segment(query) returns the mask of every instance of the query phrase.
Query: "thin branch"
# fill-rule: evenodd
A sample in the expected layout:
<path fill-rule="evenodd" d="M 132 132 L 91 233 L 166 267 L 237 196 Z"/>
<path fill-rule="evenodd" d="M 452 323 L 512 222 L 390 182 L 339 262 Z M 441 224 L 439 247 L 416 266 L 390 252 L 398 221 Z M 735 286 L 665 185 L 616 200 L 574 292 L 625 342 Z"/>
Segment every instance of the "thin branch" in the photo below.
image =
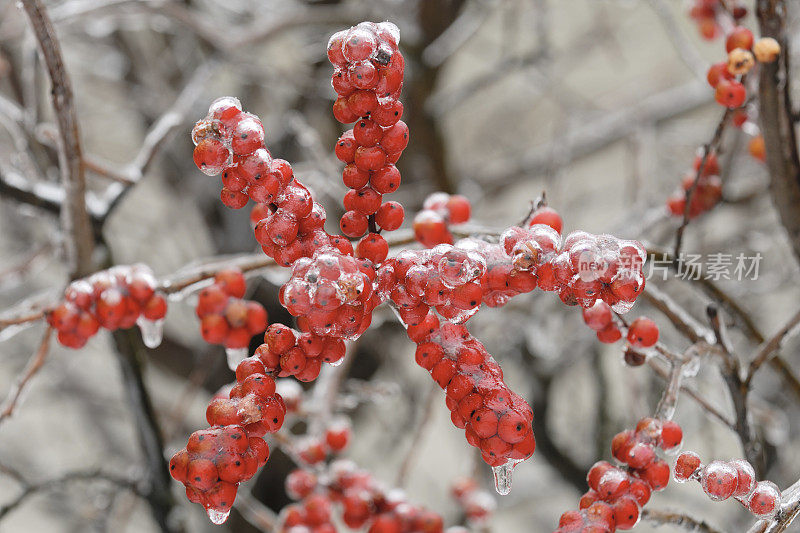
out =
<path fill-rule="evenodd" d="M 779 331 L 768 340 L 763 345 L 751 362 L 745 379 L 745 383 L 748 387 L 754 375 L 764 362 L 768 361 L 773 354 L 780 349 L 784 342 L 793 336 L 798 332 L 798 324 L 800 324 L 800 311 L 798 311 Z"/>
<path fill-rule="evenodd" d="M 434 402 L 438 396 L 439 386 L 434 382 L 430 387 L 422 404 L 421 415 L 416 425 L 409 448 L 402 461 L 396 476 L 395 486 L 399 488 L 404 488 L 406 484 L 415 458 L 418 456 L 419 446 L 423 440 L 433 418 L 433 410 Z"/>
<path fill-rule="evenodd" d="M 651 522 L 657 526 L 664 525 L 672 525 L 679 526 L 689 531 L 700 533 L 722 533 L 720 530 L 713 527 L 703 520 L 698 520 L 684 514 L 675 512 L 665 511 L 648 508 L 641 511 L 641 517 L 645 520 Z"/>
<path fill-rule="evenodd" d="M 53 26 L 47 14 L 46 9 L 40 0 L 22 0 L 22 5 L 29 19 L 50 77 L 52 102 L 57 121 L 60 139 L 59 146 L 59 161 L 62 185 L 66 193 L 66 200 L 61 206 L 61 218 L 64 231 L 69 237 L 65 243 L 71 276 L 77 278 L 89 274 L 93 269 L 92 255 L 95 241 L 86 204 L 85 194 L 86 186 L 77 117 L 74 106 L 71 83 L 65 68 L 60 46 Z"/>
<path fill-rule="evenodd" d="M 99 470 L 92 470 L 88 471 L 78 471 L 65 474 L 57 478 L 39 483 L 31 484 L 21 479 L 17 479 L 23 484 L 23 491 L 12 501 L 0 507 L 0 520 L 23 504 L 27 499 L 36 494 L 45 491 L 52 491 L 64 485 L 79 481 L 104 481 L 123 489 L 128 490 L 139 496 L 143 496 L 143 492 L 139 486 L 139 480 L 128 478 Z"/>
<path fill-rule="evenodd" d="M 37 350 L 31 358 L 24 372 L 20 376 L 3 403 L 2 411 L 0 411 L 0 423 L 9 418 L 13 413 L 26 386 L 31 379 L 36 375 L 43 365 L 49 352 L 50 342 L 52 336 L 53 328 L 48 325 Z"/>

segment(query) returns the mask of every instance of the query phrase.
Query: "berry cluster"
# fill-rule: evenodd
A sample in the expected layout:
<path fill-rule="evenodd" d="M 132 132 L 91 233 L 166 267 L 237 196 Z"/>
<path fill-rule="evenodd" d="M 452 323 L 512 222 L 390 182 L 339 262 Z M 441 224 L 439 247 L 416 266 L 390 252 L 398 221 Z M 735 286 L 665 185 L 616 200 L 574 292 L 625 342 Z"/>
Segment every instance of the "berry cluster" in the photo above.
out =
<path fill-rule="evenodd" d="M 296 470 L 287 477 L 286 484 L 287 495 L 301 502 L 284 507 L 280 515 L 280 531 L 287 533 L 302 530 L 323 533 L 334 532 L 333 519 L 334 505 L 341 508 L 341 520 L 348 528 L 376 533 L 441 533 L 443 529 L 443 520 L 438 514 L 408 502 L 403 492 L 398 490 L 387 490 L 367 472 L 359 469 L 351 461 L 339 460 L 334 462 L 319 476 L 306 470 Z M 295 529 L 301 526 L 307 529 Z"/>
<path fill-rule="evenodd" d="M 253 357 L 243 361 L 258 367 L 258 372 L 310 382 L 318 376 L 322 363 L 338 364 L 345 355 L 345 339 L 355 339 L 369 327 L 374 307 L 391 299 L 417 348 L 417 360 L 446 391 L 453 424 L 465 430 L 467 439 L 493 468 L 499 493 L 509 492 L 513 466 L 531 455 L 535 447 L 530 406 L 506 387 L 500 367 L 477 340 L 458 324 L 472 316 L 482 303 L 499 307 L 514 295 L 532 291 L 539 284 L 543 289 L 558 291 L 567 304 L 589 306 L 601 298 L 619 312 L 627 311 L 643 288 L 642 264 L 646 254 L 639 243 L 576 231 L 561 240 L 561 217 L 545 206 L 533 212 L 522 228 L 510 228 L 497 243 L 471 238 L 455 244 L 446 225 L 467 222 L 472 208 L 464 196 L 437 194 L 425 200 L 423 221 L 415 221 L 415 233 L 432 251 L 405 251 L 388 260 L 388 244 L 378 231 L 399 226 L 402 219 L 392 202 L 382 203 L 382 194 L 395 190 L 400 178 L 393 166 L 407 141 L 407 129 L 399 119 L 403 108 L 397 100 L 402 83 L 403 62 L 394 25 L 365 23 L 333 36 L 328 53 L 337 70 L 332 83 L 339 96 L 334 107 L 334 116 L 345 124 L 360 121 L 335 149 L 348 164 L 343 177 L 348 184 L 361 180 L 345 198 L 345 208 L 364 216 L 346 215 L 341 228 L 351 237 L 363 236 L 354 250 L 350 240 L 324 232 L 325 212 L 295 178 L 289 162 L 269 157 L 259 119 L 242 111 L 237 99 L 218 99 L 194 130 L 196 164 L 209 174 L 223 172 L 223 202 L 230 207 L 241 208 L 252 198 L 256 203 L 249 216 L 264 253 L 283 266 L 293 266 L 291 276 L 280 292 L 280 301 L 297 319 L 297 330 L 281 324 L 270 325 Z M 307 437 L 297 445 L 300 462 L 317 465 L 346 442 L 350 435 L 328 429 L 325 440 Z M 402 531 L 410 527 L 404 512 L 374 504 L 380 514 L 373 524 L 389 522 L 374 531 L 395 530 L 392 520 L 400 520 Z M 366 216 L 367 228 L 356 231 L 350 222 L 362 225 Z M 298 394 L 289 409 L 298 409 Z M 381 209 L 395 213 L 383 217 Z M 288 408 L 281 402 L 281 415 Z"/>
<path fill-rule="evenodd" d="M 329 455 L 341 453 L 350 442 L 352 429 L 348 418 L 340 417 L 329 422 L 323 435 L 306 435 L 296 440 L 292 445 L 296 460 L 300 463 L 307 466 L 318 465 L 327 459 Z"/>
<path fill-rule="evenodd" d="M 600 342 L 611 344 L 621 339 L 623 335 L 623 330 L 627 329 L 626 337 L 628 344 L 624 352 L 626 363 L 630 366 L 641 366 L 646 360 L 646 355 L 637 350 L 641 348 L 648 348 L 654 346 L 658 340 L 659 331 L 657 326 L 653 320 L 645 317 L 640 317 L 633 321 L 627 328 L 616 321 L 610 307 L 605 302 L 598 300 L 593 306 L 582 310 L 583 319 L 587 326 L 596 332 L 597 337 Z"/>
<path fill-rule="evenodd" d="M 345 344 L 341 338 L 320 336 L 308 332 L 302 333 L 282 324 L 275 324 L 269 325 L 264 337 L 264 343 L 256 349 L 255 355 L 259 357 L 268 371 L 282 377 L 292 376 L 301 381 L 312 381 L 318 377 L 323 362 L 335 365 L 341 362 L 345 354 Z"/>
<path fill-rule="evenodd" d="M 238 349 L 247 348 L 253 336 L 264 331 L 267 325 L 267 312 L 260 303 L 242 299 L 246 289 L 245 278 L 238 268 L 221 269 L 215 276 L 214 283 L 201 291 L 198 296 L 196 312 L 201 321 L 201 335 L 207 343 L 224 345 L 227 349 Z"/>
<path fill-rule="evenodd" d="M 431 248 L 442 243 L 453 244 L 453 238 L 448 228 L 449 224 L 459 224 L 467 222 L 471 215 L 471 204 L 466 197 L 459 195 L 451 195 L 442 192 L 438 192 L 431 195 L 424 201 L 422 210 L 415 217 L 413 223 L 413 229 L 416 240 L 426 247 Z"/>
<path fill-rule="evenodd" d="M 649 500 L 652 491 L 661 491 L 667 486 L 670 475 L 669 465 L 656 456 L 657 449 L 668 450 L 676 448 L 682 442 L 682 431 L 678 423 L 652 418 L 644 418 L 638 422 L 635 430 L 630 430 L 617 434 L 612 441 L 612 454 L 621 466 L 617 466 L 605 461 L 601 461 L 592 466 L 587 476 L 589 490 L 580 498 L 579 511 L 568 511 L 561 515 L 557 532 L 612 533 L 618 529 L 631 529 L 638 523 L 641 509 Z"/>
<path fill-rule="evenodd" d="M 167 312 L 167 302 L 163 295 L 157 293 L 157 282 L 151 270 L 145 265 L 116 266 L 104 271 L 98 272 L 87 278 L 74 281 L 64 290 L 64 301 L 46 313 L 47 322 L 56 330 L 59 343 L 67 347 L 77 349 L 83 347 L 89 339 L 96 334 L 100 327 L 110 330 L 130 328 L 136 323 L 140 326 L 145 344 L 149 347 L 156 347 L 161 342 L 161 324 Z"/>
<path fill-rule="evenodd" d="M 254 234 L 264 253 L 283 266 L 288 266 L 301 257 L 310 257 L 317 248 L 328 245 L 337 246 L 344 254 L 352 254 L 352 245 L 346 239 L 328 234 L 323 228 L 326 218 L 325 209 L 313 199 L 309 190 L 295 179 L 291 165 L 285 160 L 272 158 L 264 143 L 264 132 L 259 117 L 242 111 L 239 101 L 232 97 L 223 97 L 212 103 L 207 117 L 196 124 L 191 135 L 196 144 L 194 152 L 195 164 L 205 173 L 211 175 L 222 173 L 223 188 L 220 197 L 226 206 L 236 209 L 244 207 L 250 198 L 257 203 L 249 215 L 255 225 Z"/>
<path fill-rule="evenodd" d="M 441 244 L 429 250 L 413 251 L 404 251 L 384 263 L 378 271 L 378 291 L 387 293 L 389 299 L 395 304 L 401 318 L 407 325 L 416 325 L 425 318 L 432 307 L 443 318 L 460 324 L 476 313 L 482 301 L 483 291 L 480 280 L 486 272 L 485 259 L 481 254 L 471 250 L 446 244 Z"/>
<path fill-rule="evenodd" d="M 367 232 L 377 233 L 377 227 L 391 232 L 400 227 L 404 218 L 403 206 L 396 201 L 383 202 L 383 195 L 395 192 L 400 187 L 401 175 L 395 164 L 408 143 L 409 133 L 407 125 L 401 120 L 403 105 L 398 99 L 402 88 L 404 71 L 404 60 L 399 48 L 399 29 L 391 22 L 362 22 L 357 26 L 335 33 L 328 42 L 328 58 L 335 68 L 332 78 L 332 85 L 338 96 L 333 108 L 334 118 L 345 124 L 355 123 L 353 128 L 343 133 L 336 143 L 335 154 L 346 165 L 342 175 L 343 183 L 350 188 L 344 199 L 345 212 L 340 221 L 341 230 L 347 237 L 360 238 Z"/>
<path fill-rule="evenodd" d="M 318 248 L 311 258 L 301 258 L 294 263 L 289 281 L 280 289 L 280 303 L 295 317 L 301 330 L 321 337 L 326 336 L 345 339 L 356 339 L 369 327 L 373 310 L 382 300 L 372 287 L 376 275 L 375 268 L 369 259 L 358 260 L 332 247 Z"/>
<path fill-rule="evenodd" d="M 591 307 L 598 300 L 602 300 L 618 312 L 627 312 L 644 289 L 645 281 L 642 268 L 647 256 L 644 247 L 636 241 L 622 240 L 610 235 L 594 235 L 581 231 L 572 232 L 563 239 L 554 229 L 543 224 L 537 224 L 526 229 L 515 227 L 509 228 L 502 236 L 503 245 L 507 254 L 511 256 L 514 268 L 535 274 L 539 288 L 546 291 L 557 291 L 564 304 Z"/>
<path fill-rule="evenodd" d="M 496 510 L 497 504 L 495 498 L 488 492 L 479 488 L 478 483 L 472 478 L 459 478 L 452 483 L 451 490 L 451 494 L 455 499 L 464 515 L 468 524 L 473 525 L 478 525 L 485 524 Z"/>
<path fill-rule="evenodd" d="M 510 390 L 503 380 L 502 370 L 483 345 L 468 332 L 464 326 L 445 322 L 440 324 L 435 315 L 429 313 L 420 324 L 406 328 L 409 338 L 417 344 L 415 356 L 416 362 L 431 373 L 431 377 L 446 393 L 446 404 L 451 412 L 451 420 L 456 427 L 464 429 L 468 443 L 480 449 L 483 460 L 494 468 L 496 476 L 510 476 L 510 472 L 517 463 L 531 456 L 535 448 L 535 441 L 532 431 L 533 412 L 524 399 Z M 498 482 L 498 492 L 507 493 L 511 487 Z"/>
<path fill-rule="evenodd" d="M 757 517 L 762 518 L 770 518 L 778 512 L 781 502 L 781 491 L 775 484 L 769 481 L 756 481 L 754 469 L 748 461 L 740 459 L 728 461 L 715 460 L 706 465 L 702 464 L 700 457 L 695 452 L 683 452 L 677 459 L 674 471 L 675 481 L 684 482 L 690 479 L 698 481 L 709 498 L 715 501 L 722 501 L 732 497 L 738 501 Z"/>
<path fill-rule="evenodd" d="M 720 201 L 722 194 L 722 183 L 719 176 L 720 167 L 717 155 L 712 152 L 707 155 L 704 165 L 700 154 L 694 160 L 693 169 L 687 172 L 682 181 L 681 188 L 667 199 L 667 207 L 672 216 L 683 217 L 685 211 L 687 192 L 694 186 L 689 207 L 689 218 L 695 218 L 713 208 Z"/>
<path fill-rule="evenodd" d="M 704 39 L 713 40 L 721 34 L 721 21 L 729 12 L 735 23 L 747 15 L 747 8 L 741 5 L 737 2 L 729 2 L 725 3 L 725 0 L 695 0 L 690 10 L 690 17 L 694 19 L 697 24 L 700 34 Z"/>
<path fill-rule="evenodd" d="M 721 105 L 730 109 L 740 108 L 745 102 L 747 93 L 744 83 L 744 76 L 755 66 L 756 60 L 762 63 L 769 63 L 775 61 L 780 53 L 780 44 L 773 38 L 763 38 L 756 41 L 751 31 L 743 26 L 735 26 L 726 38 L 726 50 L 728 55 L 726 61 L 713 64 L 707 72 L 707 81 L 715 91 L 715 100 Z"/>
<path fill-rule="evenodd" d="M 270 450 L 262 437 L 267 433 L 274 433 L 283 425 L 286 409 L 281 396 L 276 393 L 276 386 L 260 359 L 254 356 L 244 359 L 236 369 L 236 383 L 230 391 L 228 399 L 219 396 L 210 402 L 205 416 L 211 428 L 192 433 L 186 447 L 175 454 L 170 461 L 170 472 L 172 477 L 186 485 L 186 494 L 190 501 L 203 505 L 212 521 L 219 524 L 225 521 L 234 502 L 239 483 L 251 478 L 267 461 Z"/>

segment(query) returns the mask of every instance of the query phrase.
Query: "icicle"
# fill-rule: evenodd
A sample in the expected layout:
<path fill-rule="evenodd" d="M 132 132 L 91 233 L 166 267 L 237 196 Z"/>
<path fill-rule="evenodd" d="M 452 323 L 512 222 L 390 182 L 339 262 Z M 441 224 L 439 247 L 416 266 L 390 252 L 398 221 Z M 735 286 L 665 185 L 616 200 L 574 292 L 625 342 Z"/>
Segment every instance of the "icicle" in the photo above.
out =
<path fill-rule="evenodd" d="M 142 315 L 137 320 L 137 324 L 140 329 L 144 344 L 149 348 L 156 348 L 161 344 L 163 336 L 163 320 L 159 320 L 153 321 L 145 319 Z"/>
<path fill-rule="evenodd" d="M 227 519 L 231 511 L 221 511 L 209 508 L 206 511 L 210 521 L 216 525 L 220 525 L 224 523 Z"/>
<path fill-rule="evenodd" d="M 512 486 L 512 474 L 515 467 L 520 461 L 510 460 L 500 466 L 492 467 L 492 469 L 494 476 L 496 492 L 501 495 L 506 495 L 510 493 Z"/>
<path fill-rule="evenodd" d="M 241 361 L 248 357 L 248 348 L 226 348 L 226 352 L 227 360 L 228 365 L 231 370 L 235 371 Z"/>

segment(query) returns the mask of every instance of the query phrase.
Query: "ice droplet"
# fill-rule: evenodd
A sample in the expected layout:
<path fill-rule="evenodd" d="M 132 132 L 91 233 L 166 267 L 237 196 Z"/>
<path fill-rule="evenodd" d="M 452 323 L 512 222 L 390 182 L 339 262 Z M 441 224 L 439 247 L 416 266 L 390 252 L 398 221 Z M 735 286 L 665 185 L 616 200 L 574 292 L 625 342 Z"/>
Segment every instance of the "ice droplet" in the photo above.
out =
<path fill-rule="evenodd" d="M 221 511 L 209 508 L 206 511 L 210 521 L 216 525 L 220 525 L 224 523 L 227 519 L 231 511 Z"/>
<path fill-rule="evenodd" d="M 506 495 L 510 493 L 512 486 L 512 476 L 513 470 L 519 461 L 510 460 L 500 466 L 492 467 L 495 483 L 496 492 L 501 495 Z"/>
<path fill-rule="evenodd" d="M 226 348 L 226 353 L 227 361 L 228 365 L 231 370 L 235 371 L 238 366 L 248 355 L 248 350 L 245 346 L 245 348 Z"/>
<path fill-rule="evenodd" d="M 151 348 L 156 348 L 161 344 L 163 336 L 163 320 L 159 320 L 153 321 L 145 319 L 142 315 L 137 320 L 137 324 L 140 329 L 143 341 L 146 347 Z"/>

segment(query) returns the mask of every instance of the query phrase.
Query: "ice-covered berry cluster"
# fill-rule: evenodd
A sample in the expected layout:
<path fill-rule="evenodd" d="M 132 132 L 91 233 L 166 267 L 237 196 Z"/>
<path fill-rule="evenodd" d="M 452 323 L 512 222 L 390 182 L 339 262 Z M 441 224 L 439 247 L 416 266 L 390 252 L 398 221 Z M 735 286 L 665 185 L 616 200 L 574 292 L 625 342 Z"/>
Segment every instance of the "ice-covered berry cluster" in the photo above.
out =
<path fill-rule="evenodd" d="M 167 311 L 166 297 L 157 292 L 157 283 L 150 268 L 145 265 L 138 264 L 130 266 L 117 266 L 98 272 L 87 278 L 74 281 L 64 290 L 64 301 L 46 313 L 47 322 L 56 330 L 59 343 L 70 348 L 81 348 L 101 327 L 108 330 L 127 329 L 138 323 L 145 343 L 148 347 L 156 347 L 161 342 L 161 325 Z"/>
<path fill-rule="evenodd" d="M 675 481 L 682 482 L 692 479 L 699 482 L 703 490 L 709 498 L 715 501 L 722 501 L 733 497 L 754 515 L 760 518 L 769 518 L 774 516 L 780 508 L 782 495 L 780 489 L 773 483 L 769 481 L 757 481 L 755 472 L 752 466 L 748 461 L 741 459 L 726 461 L 715 460 L 705 465 L 701 461 L 700 457 L 694 452 L 686 451 L 678 457 L 674 470 Z"/>
<path fill-rule="evenodd" d="M 431 195 L 424 201 L 422 209 L 415 217 L 413 223 L 413 228 L 416 240 L 426 247 L 431 248 L 442 243 L 453 244 L 453 237 L 448 228 L 450 224 L 459 224 L 467 222 L 471 215 L 471 205 L 468 199 L 461 195 L 451 195 L 440 191 Z"/>
<path fill-rule="evenodd" d="M 221 270 L 215 275 L 213 284 L 199 292 L 195 314 L 200 318 L 201 333 L 204 340 L 209 343 L 223 345 L 229 350 L 246 350 L 252 337 L 264 331 L 267 326 L 267 312 L 260 303 L 243 299 L 246 289 L 245 279 L 240 269 L 231 268 Z M 231 366 L 236 367 L 237 362 Z"/>
<path fill-rule="evenodd" d="M 319 248 L 311 258 L 301 258 L 294 263 L 289 281 L 280 289 L 281 304 L 298 320 L 298 327 L 303 331 L 322 337 L 327 336 L 344 339 L 356 339 L 370 326 L 373 309 L 382 301 L 372 284 L 376 276 L 375 268 L 369 259 L 359 260 L 332 247 Z"/>
<path fill-rule="evenodd" d="M 397 533 L 442 533 L 444 520 L 438 514 L 409 502 L 402 490 L 388 489 L 381 484 L 368 472 L 360 469 L 352 461 L 338 460 L 328 465 L 321 473 L 317 474 L 305 469 L 294 470 L 286 479 L 286 494 L 299 502 L 285 507 L 280 514 L 280 531 L 287 533 L 302 530 L 334 532 L 334 511 L 340 511 L 340 519 L 348 528 L 376 533 L 388 532 Z"/>
<path fill-rule="evenodd" d="M 402 205 L 394 201 L 383 202 L 383 195 L 395 192 L 401 184 L 401 174 L 395 165 L 409 141 L 409 129 L 401 119 L 404 107 L 399 100 L 404 74 L 404 60 L 399 48 L 399 29 L 390 22 L 363 22 L 354 27 L 337 32 L 330 38 L 327 51 L 328 57 L 335 69 L 332 78 L 332 85 L 338 96 L 333 108 L 334 118 L 345 124 L 354 123 L 353 128 L 344 132 L 335 145 L 335 155 L 346 164 L 342 176 L 343 182 L 350 189 L 344 198 L 345 212 L 340 221 L 341 230 L 346 236 L 358 239 L 368 232 L 377 235 L 379 228 L 388 231 L 398 229 L 405 218 Z"/>
<path fill-rule="evenodd" d="M 453 424 L 464 430 L 468 443 L 478 448 L 484 461 L 494 468 L 498 491 L 504 494 L 510 490 L 510 472 L 517 463 L 531 456 L 535 448 L 535 441 L 532 431 L 533 412 L 523 398 L 510 390 L 504 381 L 502 370 L 483 345 L 468 332 L 464 326 L 446 322 L 440 323 L 434 314 L 429 314 L 420 324 L 406 328 L 409 338 L 418 345 L 415 354 L 416 363 L 430 372 L 432 378 L 446 393 L 446 404 L 450 411 Z"/>
<path fill-rule="evenodd" d="M 275 381 L 268 375 L 264 365 L 258 357 L 254 356 L 243 360 L 236 369 L 236 383 L 229 392 L 228 398 L 220 397 L 212 399 L 206 411 L 206 419 L 212 427 L 192 433 L 185 448 L 176 453 L 170 461 L 170 472 L 172 477 L 186 485 L 186 494 L 190 501 L 203 505 L 212 521 L 219 524 L 225 521 L 235 500 L 239 483 L 251 478 L 267 461 L 270 450 L 262 437 L 267 433 L 274 433 L 283 425 L 286 409 L 282 398 L 276 391 Z"/>
<path fill-rule="evenodd" d="M 618 239 L 611 235 L 595 235 L 580 231 L 572 232 L 562 240 L 559 234 L 550 227 L 543 224 L 537 224 L 526 229 L 517 227 L 508 228 L 502 237 L 504 249 L 511 258 L 515 269 L 535 274 L 539 288 L 546 291 L 556 291 L 564 304 L 591 307 L 599 300 L 603 300 L 615 311 L 623 313 L 628 311 L 644 288 L 645 281 L 642 269 L 647 256 L 643 246 L 636 241 Z"/>
<path fill-rule="evenodd" d="M 652 492 L 662 490 L 668 485 L 670 470 L 668 463 L 657 456 L 657 451 L 674 449 L 681 444 L 683 436 L 680 426 L 675 422 L 648 417 L 640 420 L 633 431 L 628 430 L 616 435 L 612 442 L 612 454 L 619 463 L 619 467 L 606 461 L 601 461 L 592 466 L 587 476 L 589 490 L 580 498 L 579 511 L 568 511 L 561 516 L 557 533 L 577 532 L 590 533 L 612 533 L 617 530 L 632 529 L 639 521 L 641 509 L 649 500 Z"/>

